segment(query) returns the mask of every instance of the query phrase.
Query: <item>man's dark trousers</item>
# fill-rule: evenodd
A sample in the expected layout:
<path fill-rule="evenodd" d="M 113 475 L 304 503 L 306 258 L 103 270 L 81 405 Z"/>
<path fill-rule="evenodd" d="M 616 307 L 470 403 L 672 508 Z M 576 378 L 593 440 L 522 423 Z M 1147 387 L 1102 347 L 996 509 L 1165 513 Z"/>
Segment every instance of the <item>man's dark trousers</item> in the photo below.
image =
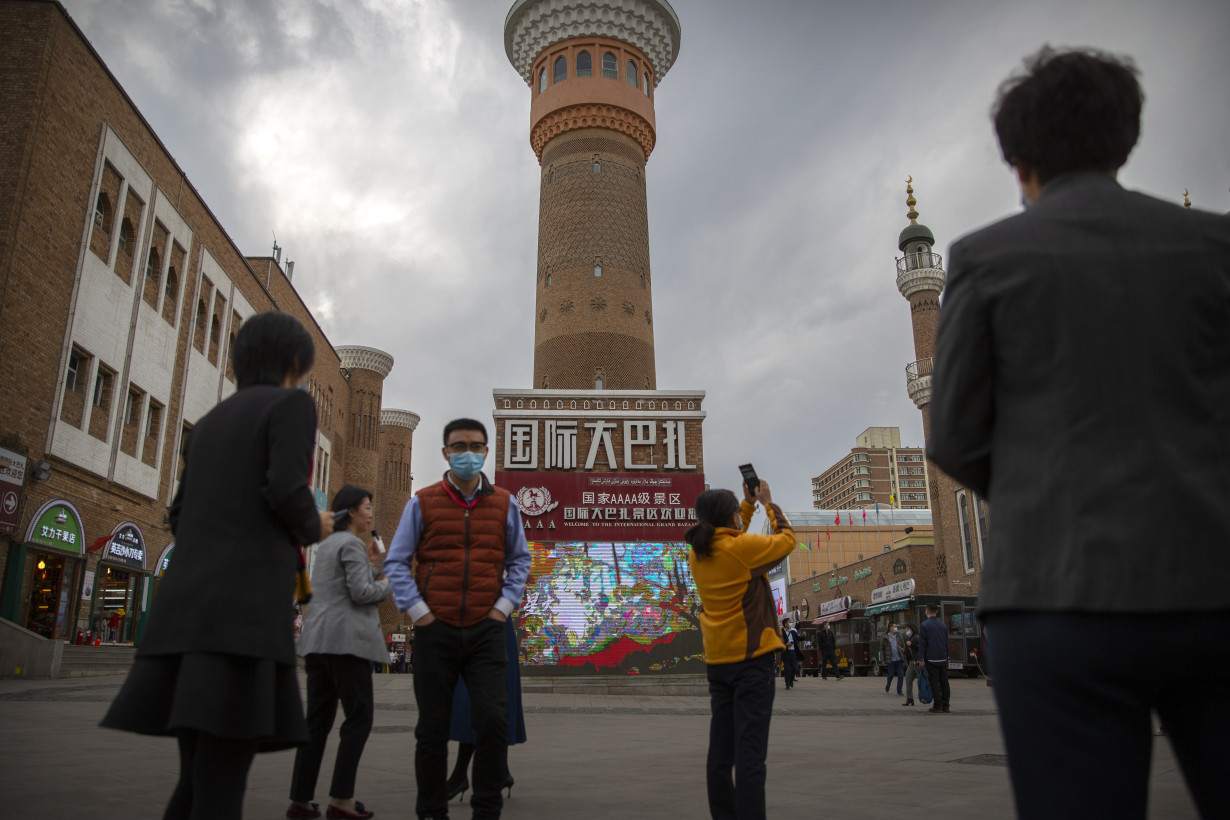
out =
<path fill-rule="evenodd" d="M 887 693 L 890 689 L 895 675 L 897 682 L 897 695 L 902 694 L 902 687 L 904 679 L 904 662 L 901 660 L 887 662 L 887 674 L 885 690 Z"/>
<path fill-rule="evenodd" d="M 933 662 L 929 661 L 925 664 L 934 699 L 932 709 L 949 709 L 950 695 L 949 670 L 948 660 Z"/>
<path fill-rule="evenodd" d="M 787 648 L 783 653 L 783 674 L 785 681 L 787 687 L 793 687 L 797 673 L 797 657 L 793 650 Z"/>
<path fill-rule="evenodd" d="M 985 618 L 989 658 L 1018 815 L 1021 819 L 1110 817 L 1143 820 L 1146 816 L 1152 737 L 1151 710 L 1157 712 L 1202 818 L 1226 817 L 1224 759 L 1216 751 L 1230 733 L 1230 653 L 1210 650 L 1209 637 L 1230 634 L 1230 612 L 1134 614 L 991 612 Z M 1124 659 L 1140 656 L 1142 648 L 1163 647 L 1175 658 L 1203 658 L 1199 672 L 1168 675 L 1133 674 L 1125 670 Z M 1110 765 L 1115 777 L 1115 788 L 1099 787 Z"/>
<path fill-rule="evenodd" d="M 828 673 L 828 666 L 831 664 L 835 674 L 839 678 L 843 676 L 837 661 L 837 656 L 835 651 L 822 651 L 820 668 L 823 677 L 827 679 Z"/>
<path fill-rule="evenodd" d="M 766 817 L 765 794 L 767 744 L 775 690 L 773 653 L 768 653 L 756 658 L 736 663 L 707 665 L 707 672 L 711 702 L 711 728 L 706 770 L 708 798 L 711 817 L 715 820 L 762 820 Z"/>
<path fill-rule="evenodd" d="M 499 818 L 502 806 L 500 791 L 507 773 L 507 657 L 503 624 L 486 617 L 474 626 L 458 628 L 437 621 L 414 629 L 414 689 L 419 715 L 415 731 L 416 743 L 415 768 L 418 791 L 415 808 L 419 817 L 447 817 L 447 748 L 454 690 L 459 676 L 464 680 L 471 696 L 471 723 L 475 731 L 474 778 L 471 806 L 474 818 Z"/>

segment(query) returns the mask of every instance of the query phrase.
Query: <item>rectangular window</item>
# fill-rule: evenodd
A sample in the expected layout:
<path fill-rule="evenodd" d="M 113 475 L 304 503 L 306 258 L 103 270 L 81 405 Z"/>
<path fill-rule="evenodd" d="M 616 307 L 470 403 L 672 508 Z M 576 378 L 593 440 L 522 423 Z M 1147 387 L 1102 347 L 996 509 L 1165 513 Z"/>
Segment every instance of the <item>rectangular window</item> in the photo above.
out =
<path fill-rule="evenodd" d="M 984 500 L 980 497 L 975 496 L 975 513 L 977 525 L 979 558 L 980 563 L 985 563 L 984 555 L 989 542 L 989 530 L 987 506 Z"/>
<path fill-rule="evenodd" d="M 139 426 L 144 405 L 144 392 L 135 386 L 131 384 L 126 396 L 123 418 L 123 427 L 121 435 L 121 451 L 135 458 L 137 454 Z"/>
<path fill-rule="evenodd" d="M 162 405 L 151 399 L 146 417 L 145 432 L 145 439 L 142 446 L 141 461 L 150 467 L 156 467 L 158 458 L 158 443 L 161 427 Z"/>
<path fill-rule="evenodd" d="M 88 382 L 91 357 L 83 351 L 74 346 L 70 353 L 65 376 L 65 388 L 60 411 L 60 419 L 80 429 L 84 418 L 87 398 L 84 392 Z"/>
<path fill-rule="evenodd" d="M 970 518 L 966 491 L 962 490 L 957 493 L 957 500 L 963 560 L 965 571 L 969 573 L 974 571 L 973 546 L 971 539 Z"/>
<path fill-rule="evenodd" d="M 102 441 L 107 441 L 112 403 L 112 394 L 114 379 L 114 371 L 100 363 L 95 379 L 92 401 L 93 408 L 90 415 L 89 430 L 90 435 Z"/>

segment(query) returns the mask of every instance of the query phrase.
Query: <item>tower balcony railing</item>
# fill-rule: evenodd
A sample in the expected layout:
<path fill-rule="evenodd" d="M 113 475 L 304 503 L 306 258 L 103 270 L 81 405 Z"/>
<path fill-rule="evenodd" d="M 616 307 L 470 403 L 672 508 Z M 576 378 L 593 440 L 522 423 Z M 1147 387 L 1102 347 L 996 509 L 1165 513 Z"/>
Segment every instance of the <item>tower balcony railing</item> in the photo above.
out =
<path fill-rule="evenodd" d="M 908 254 L 901 258 L 897 259 L 897 267 L 899 274 L 921 269 L 942 269 L 942 258 L 940 254 L 932 252 L 917 252 Z"/>
<path fill-rule="evenodd" d="M 917 407 L 921 408 L 925 405 L 929 404 L 932 386 L 933 358 L 929 357 L 911 363 L 906 367 L 907 385 L 907 393 Z"/>
<path fill-rule="evenodd" d="M 946 275 L 943 269 L 941 254 L 930 252 L 917 252 L 907 254 L 897 260 L 898 273 L 896 283 L 901 294 L 908 299 L 915 293 L 926 291 L 942 292 L 946 281 Z"/>

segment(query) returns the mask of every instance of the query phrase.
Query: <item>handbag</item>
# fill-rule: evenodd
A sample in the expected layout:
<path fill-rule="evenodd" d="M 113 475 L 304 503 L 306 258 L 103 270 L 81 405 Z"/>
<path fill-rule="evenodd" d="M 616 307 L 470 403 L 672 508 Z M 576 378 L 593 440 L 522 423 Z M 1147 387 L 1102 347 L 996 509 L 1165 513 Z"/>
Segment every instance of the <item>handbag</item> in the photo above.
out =
<path fill-rule="evenodd" d="M 933 692 L 930 683 L 925 664 L 923 668 L 919 673 L 918 679 L 919 695 L 919 699 L 921 703 L 926 704 L 932 703 L 933 699 Z"/>

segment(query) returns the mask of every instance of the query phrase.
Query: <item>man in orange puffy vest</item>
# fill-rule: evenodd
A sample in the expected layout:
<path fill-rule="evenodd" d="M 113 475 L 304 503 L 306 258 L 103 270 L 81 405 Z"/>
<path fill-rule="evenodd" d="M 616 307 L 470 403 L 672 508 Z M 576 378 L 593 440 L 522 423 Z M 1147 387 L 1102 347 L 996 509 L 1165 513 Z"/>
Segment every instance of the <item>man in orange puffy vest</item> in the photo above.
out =
<path fill-rule="evenodd" d="M 484 424 L 472 419 L 456 419 L 444 427 L 442 454 L 450 465 L 442 480 L 419 491 L 406 506 L 383 565 L 398 609 L 413 620 L 414 691 L 420 714 L 415 733 L 416 812 L 419 818 L 447 818 L 447 746 L 453 696 L 458 677 L 464 680 L 471 696 L 471 722 L 475 731 L 474 780 L 471 804 L 473 818 L 499 818 L 502 806 L 500 791 L 507 773 L 507 663 L 517 661 L 506 656 L 503 622 L 521 603 L 531 562 L 517 505 L 507 490 L 491 485 L 481 471 L 489 447 Z"/>

